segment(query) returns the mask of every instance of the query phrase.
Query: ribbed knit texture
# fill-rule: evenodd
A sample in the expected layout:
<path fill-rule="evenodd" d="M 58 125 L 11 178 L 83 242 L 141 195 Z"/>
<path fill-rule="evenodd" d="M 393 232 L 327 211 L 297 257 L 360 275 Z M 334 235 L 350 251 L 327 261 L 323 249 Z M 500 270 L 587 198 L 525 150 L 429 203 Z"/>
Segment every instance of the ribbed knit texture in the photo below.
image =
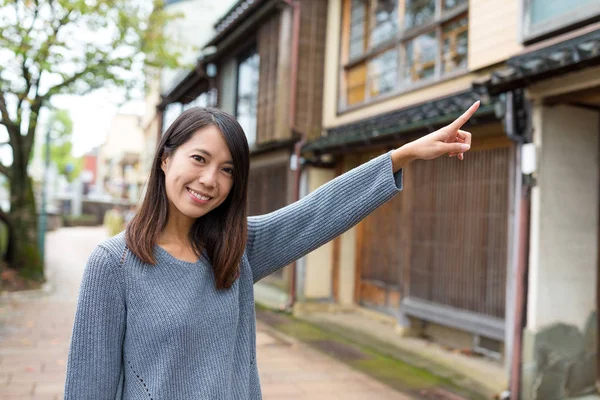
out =
<path fill-rule="evenodd" d="M 177 260 L 159 246 L 155 247 L 157 265 L 144 264 L 127 250 L 123 232 L 95 248 L 86 266 L 80 290 L 69 354 L 65 392 L 65 400 L 123 399 L 133 400 L 262 399 L 256 362 L 255 323 L 253 283 L 299 258 L 347 230 L 401 190 L 401 173 L 393 174 L 390 154 L 386 153 L 331 181 L 297 202 L 267 215 L 248 218 L 248 241 L 241 265 L 241 275 L 229 290 L 216 290 L 210 262 L 204 256 L 194 263 Z"/>

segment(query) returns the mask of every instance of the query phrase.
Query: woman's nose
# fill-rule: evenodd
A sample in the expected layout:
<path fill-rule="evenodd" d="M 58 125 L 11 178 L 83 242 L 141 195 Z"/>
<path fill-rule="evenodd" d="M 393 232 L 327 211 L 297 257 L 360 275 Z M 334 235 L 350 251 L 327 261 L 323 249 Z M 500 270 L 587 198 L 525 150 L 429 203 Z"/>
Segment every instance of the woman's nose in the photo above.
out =
<path fill-rule="evenodd" d="M 217 177 L 217 173 L 216 169 L 211 168 L 203 171 L 199 178 L 199 182 L 205 186 L 208 187 L 214 187 L 216 184 Z"/>

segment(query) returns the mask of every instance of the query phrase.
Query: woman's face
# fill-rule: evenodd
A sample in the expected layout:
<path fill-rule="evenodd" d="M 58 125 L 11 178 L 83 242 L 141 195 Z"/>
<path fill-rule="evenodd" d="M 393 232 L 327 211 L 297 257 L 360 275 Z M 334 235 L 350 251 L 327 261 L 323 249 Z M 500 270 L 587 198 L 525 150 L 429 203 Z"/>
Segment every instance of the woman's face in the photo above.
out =
<path fill-rule="evenodd" d="M 173 211 L 177 210 L 183 215 L 192 219 L 196 219 L 210 212 L 225 201 L 233 185 L 233 161 L 227 145 L 219 129 L 212 124 L 195 132 L 189 140 L 175 150 L 173 154 L 163 159 L 161 167 L 165 175 L 166 192 Z"/>

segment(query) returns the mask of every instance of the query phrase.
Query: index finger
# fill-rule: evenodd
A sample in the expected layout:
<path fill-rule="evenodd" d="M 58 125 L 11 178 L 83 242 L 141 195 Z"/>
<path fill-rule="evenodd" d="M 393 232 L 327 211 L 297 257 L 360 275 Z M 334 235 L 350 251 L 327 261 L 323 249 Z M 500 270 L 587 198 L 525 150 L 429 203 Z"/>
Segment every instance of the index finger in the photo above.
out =
<path fill-rule="evenodd" d="M 479 100 L 476 102 L 464 113 L 449 125 L 452 129 L 456 129 L 457 130 L 461 128 L 477 110 L 479 108 L 480 102 Z"/>

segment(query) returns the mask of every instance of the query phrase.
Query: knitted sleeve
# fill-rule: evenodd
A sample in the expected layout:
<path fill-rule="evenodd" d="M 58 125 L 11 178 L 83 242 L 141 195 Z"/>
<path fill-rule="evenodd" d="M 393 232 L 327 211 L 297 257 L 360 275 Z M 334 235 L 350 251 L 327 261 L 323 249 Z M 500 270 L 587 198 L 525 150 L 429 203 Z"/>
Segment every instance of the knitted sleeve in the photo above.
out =
<path fill-rule="evenodd" d="M 98 246 L 91 255 L 86 266 L 80 288 L 68 359 L 65 388 L 65 400 L 87 399 L 92 400 L 114 400 L 118 389 L 122 366 L 122 351 L 125 328 L 126 307 L 122 271 L 115 258 L 111 256 L 105 248 Z"/>
<path fill-rule="evenodd" d="M 290 263 L 338 236 L 359 222 L 378 207 L 390 199 L 402 189 L 402 172 L 393 173 L 391 157 L 391 153 L 386 153 L 334 179 L 295 203 L 265 215 L 248 218 L 248 235 L 247 254 L 255 282 Z"/>

